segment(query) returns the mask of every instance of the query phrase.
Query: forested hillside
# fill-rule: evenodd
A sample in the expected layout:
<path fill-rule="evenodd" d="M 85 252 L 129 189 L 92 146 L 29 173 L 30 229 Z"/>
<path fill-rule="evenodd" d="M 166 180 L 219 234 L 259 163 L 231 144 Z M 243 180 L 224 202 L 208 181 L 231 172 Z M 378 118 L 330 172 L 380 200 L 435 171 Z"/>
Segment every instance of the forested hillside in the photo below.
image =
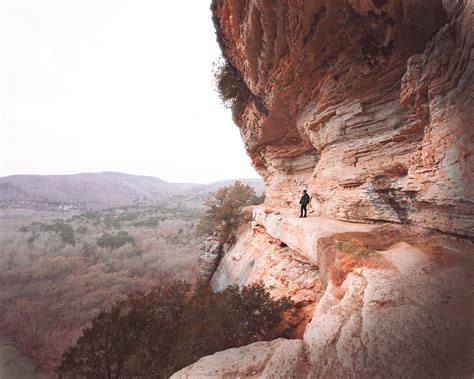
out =
<path fill-rule="evenodd" d="M 129 293 L 145 289 L 173 278 L 190 281 L 194 276 L 201 242 L 194 235 L 195 223 L 201 211 L 180 205 L 157 204 L 153 206 L 137 205 L 89 212 L 61 218 L 56 214 L 36 213 L 33 223 L 31 213 L 14 211 L 0 220 L 1 245 L 0 266 L 0 326 L 3 334 L 12 339 L 20 350 L 46 368 L 52 369 L 63 350 L 75 340 L 83 327 L 100 311 L 117 299 Z"/>

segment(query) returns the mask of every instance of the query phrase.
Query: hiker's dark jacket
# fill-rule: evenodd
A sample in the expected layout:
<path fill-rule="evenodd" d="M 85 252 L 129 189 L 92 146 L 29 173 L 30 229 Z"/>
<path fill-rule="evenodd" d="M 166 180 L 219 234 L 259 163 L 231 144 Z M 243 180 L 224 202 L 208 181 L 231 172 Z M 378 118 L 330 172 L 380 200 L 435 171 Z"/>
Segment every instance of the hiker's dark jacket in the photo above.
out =
<path fill-rule="evenodd" d="M 306 192 L 301 198 L 299 203 L 302 205 L 306 205 L 310 202 L 310 198 L 308 194 Z"/>

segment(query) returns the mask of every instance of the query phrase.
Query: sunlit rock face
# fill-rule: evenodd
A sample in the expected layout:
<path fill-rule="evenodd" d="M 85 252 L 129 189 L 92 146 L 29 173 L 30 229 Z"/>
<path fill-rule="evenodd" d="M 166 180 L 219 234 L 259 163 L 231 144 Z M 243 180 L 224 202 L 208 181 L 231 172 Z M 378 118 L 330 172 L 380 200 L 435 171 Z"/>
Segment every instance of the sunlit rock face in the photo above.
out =
<path fill-rule="evenodd" d="M 371 378 L 375 377 L 440 378 L 470 378 L 474 370 L 474 293 L 472 289 L 474 266 L 474 202 L 473 170 L 474 120 L 473 48 L 474 2 L 470 0 L 316 0 L 312 1 L 250 0 L 213 0 L 212 9 L 218 37 L 225 57 L 238 69 L 250 93 L 245 105 L 234 108 L 234 116 L 254 165 L 266 182 L 266 204 L 254 208 L 251 223 L 241 227 L 236 244 L 222 258 L 210 281 L 215 291 L 232 284 L 244 285 L 262 279 L 274 296 L 289 295 L 304 311 L 298 323 L 290 324 L 301 341 L 279 340 L 258 343 L 206 356 L 174 377 L 220 377 Z M 308 218 L 299 218 L 296 207 L 302 190 L 307 188 L 313 197 Z"/>
<path fill-rule="evenodd" d="M 296 204 L 300 191 L 307 187 L 313 198 L 311 206 L 314 214 L 338 219 L 363 222 L 384 221 L 415 224 L 461 235 L 474 236 L 474 187 L 472 182 L 474 133 L 472 127 L 474 103 L 473 64 L 473 2 L 466 0 L 437 1 L 425 0 L 317 0 L 311 1 L 213 0 L 212 10 L 219 40 L 225 56 L 239 71 L 251 94 L 243 110 L 235 116 L 252 162 L 265 181 L 268 206 L 285 207 Z"/>
<path fill-rule="evenodd" d="M 192 365 L 187 367 L 172 375 L 170 379 L 211 378 L 296 378 L 304 378 L 307 374 L 309 370 L 308 359 L 306 355 L 306 345 L 303 341 L 297 340 L 278 339 L 270 342 L 257 342 L 238 349 L 230 349 L 210 356 L 204 357 Z"/>
<path fill-rule="evenodd" d="M 205 357 L 175 374 L 173 378 L 227 378 L 242 377 L 269 378 L 460 378 L 471 377 L 474 370 L 474 294 L 472 287 L 474 276 L 474 242 L 417 227 L 388 223 L 380 225 L 348 222 L 320 217 L 299 218 L 297 212 L 260 205 L 253 208 L 253 220 L 242 226 L 237 234 L 237 242 L 222 258 L 211 279 L 214 290 L 219 291 L 232 284 L 245 285 L 262 280 L 274 297 L 289 295 L 296 304 L 293 314 L 284 316 L 285 335 L 296 340 L 279 339 L 227 350 Z M 340 241 L 364 241 L 366 259 L 358 260 L 357 253 L 338 248 Z M 352 267 L 341 281 L 337 269 Z"/>

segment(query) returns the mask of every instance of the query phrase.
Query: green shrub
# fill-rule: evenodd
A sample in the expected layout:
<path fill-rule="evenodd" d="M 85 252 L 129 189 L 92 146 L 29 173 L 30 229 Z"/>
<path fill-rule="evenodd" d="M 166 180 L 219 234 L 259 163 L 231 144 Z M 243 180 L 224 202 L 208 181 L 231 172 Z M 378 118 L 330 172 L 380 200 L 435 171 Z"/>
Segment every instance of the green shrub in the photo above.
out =
<path fill-rule="evenodd" d="M 198 235 L 209 235 L 217 231 L 221 238 L 222 242 L 232 242 L 234 234 L 240 221 L 240 213 L 243 207 L 251 204 L 251 201 L 256 198 L 255 192 L 253 188 L 238 181 L 232 185 L 221 188 L 216 192 L 209 195 L 205 202 L 205 210 L 197 226 L 197 231 Z"/>
<path fill-rule="evenodd" d="M 240 346 L 261 340 L 267 340 L 281 320 L 282 313 L 294 306 L 289 298 L 273 299 L 261 282 L 240 289 L 234 285 L 219 293 L 213 293 L 210 287 L 204 284 L 198 285 L 194 293 L 190 294 L 190 286 L 179 282 L 175 282 L 164 286 L 157 287 L 144 294 L 138 294 L 115 304 L 110 311 L 100 313 L 84 331 L 75 346 L 71 347 L 63 354 L 61 364 L 56 371 L 61 378 L 93 377 L 118 378 L 147 377 L 153 378 L 168 377 L 174 372 L 204 356 L 227 348 Z"/>
<path fill-rule="evenodd" d="M 87 234 L 89 231 L 87 227 L 88 226 L 83 225 L 81 226 L 77 229 L 77 232 L 80 234 Z"/>
<path fill-rule="evenodd" d="M 266 196 L 266 195 L 263 191 L 263 193 L 259 195 L 255 195 L 251 198 L 250 203 L 252 205 L 256 205 L 263 204 L 265 200 Z"/>
<path fill-rule="evenodd" d="M 73 227 L 69 224 L 61 220 L 57 220 L 52 224 L 46 224 L 35 222 L 30 225 L 30 230 L 32 230 L 34 234 L 41 233 L 45 233 L 49 232 L 58 234 L 64 244 L 69 244 L 75 246 L 75 232 Z"/>
<path fill-rule="evenodd" d="M 147 219 L 139 221 L 133 223 L 132 226 L 137 227 L 145 227 L 154 228 L 158 227 L 160 221 L 159 217 L 155 216 L 154 217 L 152 216 L 153 217 L 148 217 Z"/>
<path fill-rule="evenodd" d="M 234 111 L 240 111 L 247 99 L 249 98 L 250 92 L 241 75 L 237 69 L 226 59 L 214 65 L 214 78 L 216 89 L 223 104 L 228 108 L 232 107 Z"/>
<path fill-rule="evenodd" d="M 140 216 L 140 212 L 136 211 L 129 211 L 125 210 L 124 212 L 117 216 L 117 220 L 120 221 L 128 222 L 129 221 L 134 221 Z"/>
<path fill-rule="evenodd" d="M 272 339 L 275 327 L 282 321 L 282 313 L 291 308 L 294 303 L 287 297 L 274 300 L 261 282 L 241 288 L 234 286 L 227 287 L 223 292 L 213 293 L 209 285 L 203 284 L 199 285 L 190 300 L 186 305 L 181 321 L 184 328 L 180 328 L 177 337 L 177 341 L 173 346 L 171 354 L 174 358 L 177 370 L 196 361 L 203 356 L 212 354 L 218 351 L 249 344 L 253 342 Z"/>
<path fill-rule="evenodd" d="M 133 236 L 129 235 L 127 231 L 120 231 L 116 234 L 104 233 L 97 241 L 97 245 L 100 247 L 115 249 L 123 246 L 128 243 L 134 243 L 135 240 Z"/>
<path fill-rule="evenodd" d="M 62 241 L 66 244 L 75 245 L 75 233 L 73 227 L 69 224 L 62 223 L 59 223 L 55 224 L 55 229 L 56 233 L 58 233 Z"/>

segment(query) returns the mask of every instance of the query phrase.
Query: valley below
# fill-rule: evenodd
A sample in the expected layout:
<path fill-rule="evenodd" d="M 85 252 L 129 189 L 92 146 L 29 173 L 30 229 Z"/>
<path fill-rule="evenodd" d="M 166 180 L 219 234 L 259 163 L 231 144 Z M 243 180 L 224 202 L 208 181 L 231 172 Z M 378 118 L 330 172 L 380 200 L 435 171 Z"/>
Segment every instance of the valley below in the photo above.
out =
<path fill-rule="evenodd" d="M 474 2 L 470 0 L 317 0 L 311 1 L 211 0 L 210 11 L 222 57 L 214 68 L 215 85 L 222 103 L 229 108 L 253 167 L 262 178 L 208 184 L 170 183 L 157 178 L 109 172 L 58 176 L 16 175 L 0 179 L 0 333 L 5 339 L 3 359 L 22 354 L 17 370 L 40 370 L 51 376 L 76 377 L 267 378 L 472 378 L 474 373 L 474 63 Z"/>
<path fill-rule="evenodd" d="M 208 185 L 196 185 L 192 190 L 165 197 L 136 199 L 118 207 L 105 207 L 87 211 L 56 209 L 20 208 L 17 203 L 3 207 L 0 211 L 0 320 L 1 336 L 10 342 L 2 347 L 2 358 L 11 370 L 28 370 L 32 366 L 52 375 L 63 352 L 77 340 L 82 331 L 99 312 L 108 308 L 116 301 L 136 292 L 143 292 L 154 286 L 176 280 L 192 283 L 199 276 L 197 263 L 203 239 L 196 235 L 196 225 L 202 213 L 203 200 L 213 191 L 229 182 L 222 182 Z M 70 199 L 56 200 L 52 197 L 54 203 L 73 204 Z M 108 188 L 109 197 L 114 199 L 115 189 Z"/>
<path fill-rule="evenodd" d="M 101 310 L 106 309 L 117 300 L 137 291 L 145 291 L 152 286 L 174 279 L 190 281 L 196 278 L 197 262 L 200 249 L 200 240 L 195 235 L 195 223 L 200 213 L 194 209 L 171 209 L 164 207 L 132 206 L 120 209 L 111 209 L 82 214 L 70 215 L 62 213 L 27 212 L 16 210 L 0 215 L 1 250 L 0 283 L 2 290 L 0 297 L 0 328 L 19 350 L 46 370 L 52 372 L 64 350 L 76 340 L 90 320 Z"/>

